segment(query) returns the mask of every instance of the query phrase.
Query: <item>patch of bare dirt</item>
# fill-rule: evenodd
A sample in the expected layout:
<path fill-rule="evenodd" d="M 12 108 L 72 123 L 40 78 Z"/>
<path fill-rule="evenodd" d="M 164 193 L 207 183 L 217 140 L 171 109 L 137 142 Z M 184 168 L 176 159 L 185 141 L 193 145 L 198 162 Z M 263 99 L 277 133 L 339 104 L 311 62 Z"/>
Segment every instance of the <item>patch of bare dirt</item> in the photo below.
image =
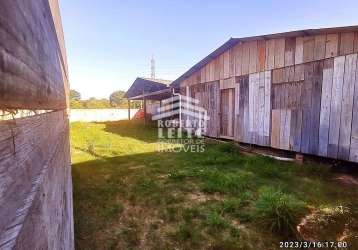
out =
<path fill-rule="evenodd" d="M 126 200 L 122 200 L 123 210 L 120 217 L 119 221 L 112 226 L 119 232 L 116 234 L 120 235 L 116 245 L 115 249 L 128 249 L 128 247 L 138 249 L 152 249 L 159 246 L 166 246 L 169 244 L 166 240 L 164 236 L 167 231 L 171 230 L 160 217 L 159 210 L 151 209 L 144 205 L 138 205 Z"/>
<path fill-rule="evenodd" d="M 209 201 L 223 201 L 224 199 L 224 197 L 218 194 L 207 194 L 197 191 L 190 193 L 187 196 L 188 200 L 192 202 L 201 203 Z"/>
<path fill-rule="evenodd" d="M 144 165 L 138 165 L 134 166 L 130 166 L 129 168 L 130 170 L 134 170 L 146 168 L 146 166 Z"/>
<path fill-rule="evenodd" d="M 297 228 L 300 237 L 308 241 L 320 241 L 324 240 L 339 241 L 348 241 L 351 245 L 358 246 L 358 225 L 357 214 L 353 213 L 350 208 L 339 206 L 335 207 L 325 208 L 320 209 L 312 210 L 310 214 L 303 218 Z"/>

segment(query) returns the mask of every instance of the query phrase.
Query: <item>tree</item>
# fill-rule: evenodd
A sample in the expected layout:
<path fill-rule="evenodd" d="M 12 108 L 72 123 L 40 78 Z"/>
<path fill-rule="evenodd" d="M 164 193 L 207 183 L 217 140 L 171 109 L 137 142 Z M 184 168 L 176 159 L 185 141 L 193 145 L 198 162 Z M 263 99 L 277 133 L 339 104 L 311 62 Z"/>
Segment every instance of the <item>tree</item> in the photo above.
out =
<path fill-rule="evenodd" d="M 81 109 L 85 108 L 84 105 L 84 101 L 78 100 L 80 101 L 76 100 L 70 100 L 70 108 L 73 109 Z"/>
<path fill-rule="evenodd" d="M 113 107 L 123 107 L 127 104 L 127 100 L 125 97 L 124 99 L 125 91 L 118 90 L 120 91 L 116 91 L 111 94 L 109 99 L 110 101 L 110 105 Z"/>
<path fill-rule="evenodd" d="M 81 96 L 80 92 L 79 92 L 75 90 L 70 90 L 70 100 L 80 101 L 81 100 Z"/>
<path fill-rule="evenodd" d="M 90 109 L 95 109 L 110 108 L 110 105 L 109 100 L 105 99 L 97 99 L 92 97 L 88 101 L 87 99 L 84 103 L 85 108 Z"/>
<path fill-rule="evenodd" d="M 110 104 L 112 107 L 123 108 L 127 108 L 128 106 L 128 99 L 124 97 L 124 96 L 126 92 L 124 91 L 119 90 L 114 92 L 110 95 Z M 131 108 L 137 109 L 141 107 L 141 101 L 131 101 Z"/>

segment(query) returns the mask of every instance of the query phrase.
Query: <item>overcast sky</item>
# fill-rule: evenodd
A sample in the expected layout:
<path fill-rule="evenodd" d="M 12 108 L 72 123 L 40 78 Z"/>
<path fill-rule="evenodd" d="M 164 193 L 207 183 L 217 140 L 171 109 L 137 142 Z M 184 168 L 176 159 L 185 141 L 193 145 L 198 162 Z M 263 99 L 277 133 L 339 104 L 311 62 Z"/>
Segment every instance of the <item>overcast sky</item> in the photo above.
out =
<path fill-rule="evenodd" d="M 181 1 L 165 0 L 60 0 L 69 65 L 71 88 L 80 91 L 83 98 L 95 97 L 102 98 L 108 98 L 111 93 L 117 90 L 127 90 L 137 76 L 150 77 L 150 59 L 153 54 L 156 61 L 156 78 L 174 80 L 188 69 L 231 37 L 242 37 L 303 29 L 353 25 L 358 25 L 358 0 L 339 1 L 335 0 L 265 1 L 241 1 L 209 0 L 205 1 L 193 0 Z"/>

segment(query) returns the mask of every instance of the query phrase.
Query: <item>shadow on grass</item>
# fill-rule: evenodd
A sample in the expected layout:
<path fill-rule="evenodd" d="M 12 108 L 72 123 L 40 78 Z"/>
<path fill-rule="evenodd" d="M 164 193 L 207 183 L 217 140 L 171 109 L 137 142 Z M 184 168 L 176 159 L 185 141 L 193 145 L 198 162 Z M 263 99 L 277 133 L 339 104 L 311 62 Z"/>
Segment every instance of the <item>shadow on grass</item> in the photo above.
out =
<path fill-rule="evenodd" d="M 356 235 L 355 227 L 358 216 L 354 190 L 345 189 L 327 181 L 325 177 L 308 167 L 295 168 L 292 164 L 285 164 L 263 157 L 249 157 L 234 153 L 226 146 L 217 145 L 210 148 L 202 154 L 154 152 L 112 157 L 102 157 L 95 152 L 86 151 L 99 159 L 73 164 L 75 234 L 77 249 L 119 249 L 142 248 L 139 235 L 146 233 L 162 232 L 146 243 L 153 244 L 147 249 L 152 249 L 158 244 L 160 249 L 173 249 L 180 244 L 192 244 L 203 241 L 199 234 L 205 230 L 216 230 L 214 236 L 219 230 L 232 230 L 230 222 L 232 218 L 253 225 L 254 233 L 260 235 L 261 224 L 257 224 L 259 215 L 263 217 L 261 221 L 271 221 L 272 217 L 281 219 L 281 214 L 276 215 L 278 209 L 275 204 L 284 205 L 283 210 L 291 209 L 287 217 L 301 214 L 295 210 L 299 201 L 304 200 L 319 209 L 321 205 L 334 210 L 336 206 L 348 207 L 355 213 L 353 222 L 347 219 L 350 213 L 341 220 L 341 216 L 335 221 L 351 223 L 348 228 L 341 227 L 328 239 L 333 239 L 346 229 Z M 189 200 L 191 209 L 204 208 L 204 213 L 184 225 L 185 218 L 172 222 L 169 218 L 169 209 L 175 209 L 175 213 L 182 214 L 186 205 L 185 199 L 196 194 L 205 198 L 199 207 L 194 200 Z M 179 228 L 173 239 L 159 230 L 151 228 L 158 220 L 173 228 Z M 264 228 L 268 240 L 277 240 L 277 235 Z M 224 200 L 204 200 L 208 197 L 215 197 L 216 194 Z M 316 229 L 316 222 L 312 220 L 312 231 Z M 195 228 L 193 224 L 199 229 L 187 232 L 189 228 Z M 325 221 L 333 216 L 324 214 Z M 298 222 L 295 218 L 287 227 Z M 349 243 L 357 244 L 353 237 Z M 325 232 L 333 228 L 325 226 Z M 148 228 L 144 221 L 151 222 Z M 219 240 L 210 236 L 218 244 Z M 235 240 L 235 236 L 230 236 L 230 240 Z M 256 249 L 268 249 L 263 246 Z M 199 239 L 195 240 L 197 232 Z M 219 206 L 218 212 L 215 206 Z"/>
<path fill-rule="evenodd" d="M 125 121 L 103 122 L 97 124 L 102 124 L 106 125 L 104 131 L 122 136 L 123 137 L 129 137 L 149 143 L 152 143 L 157 141 L 157 127 L 156 123 L 152 122 L 148 122 L 146 126 L 142 120 L 133 120 L 129 121 L 127 120 L 123 120 Z"/>
<path fill-rule="evenodd" d="M 160 211 L 159 206 L 166 200 L 172 200 L 172 195 L 165 192 L 158 182 L 161 180 L 158 177 L 169 171 L 173 164 L 169 155 L 155 152 L 113 157 L 102 157 L 94 152 L 78 149 L 96 157 L 99 159 L 78 163 L 72 165 L 74 210 L 75 230 L 75 237 L 76 249 L 115 249 L 119 247 L 118 242 L 129 244 L 120 247 L 120 249 L 128 249 L 132 247 L 139 247 L 139 237 L 134 237 L 141 226 L 142 220 L 151 218 L 148 215 L 146 218 L 144 214 L 133 209 L 128 216 L 128 207 L 131 202 L 138 201 L 140 202 L 148 200 L 151 205 L 136 205 L 136 209 L 149 208 Z M 132 233 L 128 234 L 124 233 L 127 229 Z M 122 215 L 126 217 L 123 220 Z M 134 239 L 128 239 L 129 236 Z"/>

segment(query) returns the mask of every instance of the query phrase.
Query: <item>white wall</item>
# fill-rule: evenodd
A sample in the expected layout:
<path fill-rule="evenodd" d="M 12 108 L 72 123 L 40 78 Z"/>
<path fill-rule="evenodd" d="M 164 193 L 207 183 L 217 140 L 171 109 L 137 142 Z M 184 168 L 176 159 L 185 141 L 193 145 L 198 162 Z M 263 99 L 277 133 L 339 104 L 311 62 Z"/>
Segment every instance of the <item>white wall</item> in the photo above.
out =
<path fill-rule="evenodd" d="M 128 120 L 128 110 L 126 109 L 71 109 L 70 114 L 70 122 L 82 121 L 83 122 L 98 122 L 109 121 Z M 138 110 L 139 109 L 131 109 L 131 117 L 132 119 Z"/>

